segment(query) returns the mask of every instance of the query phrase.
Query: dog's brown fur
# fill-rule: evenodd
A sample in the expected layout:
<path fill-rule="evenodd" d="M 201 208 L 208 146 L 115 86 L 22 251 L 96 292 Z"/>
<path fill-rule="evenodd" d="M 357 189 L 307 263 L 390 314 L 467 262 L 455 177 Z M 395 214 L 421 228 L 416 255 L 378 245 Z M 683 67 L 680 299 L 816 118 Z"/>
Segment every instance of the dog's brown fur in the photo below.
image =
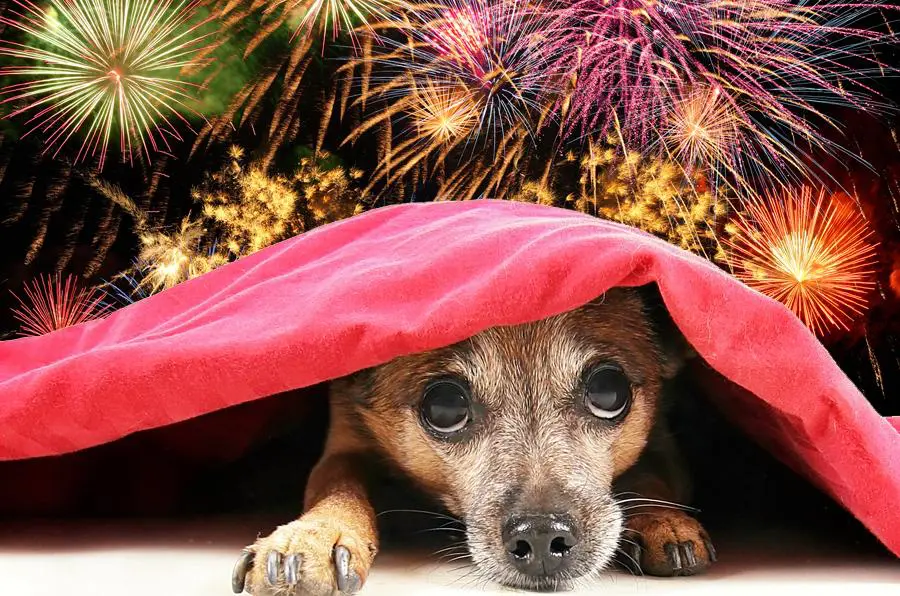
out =
<path fill-rule="evenodd" d="M 696 520 L 665 502 L 686 503 L 689 488 L 677 459 L 677 452 L 660 414 L 663 383 L 681 368 L 681 350 L 656 329 L 640 291 L 615 288 L 585 307 L 530 324 L 487 330 L 455 346 L 401 358 L 333 383 L 331 395 L 331 427 L 323 456 L 308 480 L 304 515 L 250 546 L 235 570 L 235 588 L 245 587 L 253 595 L 354 593 L 363 585 L 379 545 L 374 514 L 364 481 L 367 456 L 377 452 L 466 522 L 469 551 L 479 572 L 493 580 L 519 587 L 546 589 L 565 585 L 568 579 L 598 574 L 620 552 L 624 561 L 652 575 L 688 575 L 704 569 L 716 557 L 708 536 Z M 528 577 L 507 563 L 500 527 L 509 511 L 544 512 L 564 511 L 578 521 L 581 538 L 564 573 L 553 577 Z M 467 380 L 480 411 L 463 441 L 440 440 L 426 431 L 417 410 L 427 383 L 446 374 Z M 585 368 L 598 360 L 618 363 L 631 382 L 633 397 L 628 414 L 616 425 L 603 425 L 586 413 L 576 394 Z"/>

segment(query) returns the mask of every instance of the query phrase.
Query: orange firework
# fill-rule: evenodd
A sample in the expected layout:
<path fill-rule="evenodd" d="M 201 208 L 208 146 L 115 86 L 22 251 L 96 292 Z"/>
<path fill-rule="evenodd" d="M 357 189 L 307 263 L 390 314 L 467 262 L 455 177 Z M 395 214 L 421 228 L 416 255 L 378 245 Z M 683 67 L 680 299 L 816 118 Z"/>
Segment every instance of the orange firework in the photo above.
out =
<path fill-rule="evenodd" d="M 60 329 L 103 317 L 108 313 L 108 306 L 102 302 L 103 296 L 92 289 L 79 289 L 76 285 L 74 276 L 67 276 L 64 282 L 59 274 L 53 276 L 41 277 L 25 286 L 24 290 L 27 301 L 14 294 L 21 308 L 13 310 L 13 315 L 22 325 L 20 333 L 25 336 L 35 336 L 47 334 Z"/>
<path fill-rule="evenodd" d="M 755 289 L 785 304 L 812 330 L 821 336 L 830 328 L 848 329 L 850 320 L 864 312 L 869 292 L 874 288 L 875 247 L 871 230 L 859 213 L 847 205 L 841 205 L 822 190 L 815 197 L 811 188 L 804 187 L 780 197 L 748 201 L 744 213 L 738 215 L 733 238 L 728 243 L 731 249 L 730 258 L 736 277 Z"/>

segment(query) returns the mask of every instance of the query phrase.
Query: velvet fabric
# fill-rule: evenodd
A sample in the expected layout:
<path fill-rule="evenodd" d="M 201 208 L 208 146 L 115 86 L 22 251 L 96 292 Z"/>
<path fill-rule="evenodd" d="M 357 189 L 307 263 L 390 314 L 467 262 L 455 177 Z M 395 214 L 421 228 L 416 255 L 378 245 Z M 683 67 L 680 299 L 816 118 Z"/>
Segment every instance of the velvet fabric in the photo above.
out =
<path fill-rule="evenodd" d="M 889 548 L 900 556 L 900 421 L 879 416 L 806 327 L 784 306 L 750 289 L 707 261 L 637 230 L 565 210 L 509 202 L 475 201 L 401 205 L 378 209 L 292 238 L 115 312 L 107 318 L 37 337 L 0 342 L 0 460 L 36 458 L 73 452 L 289 390 L 306 387 L 400 356 L 453 343 L 489 327 L 536 320 L 583 305 L 613 286 L 635 286 L 655 281 L 674 321 L 705 362 L 744 391 L 723 393 L 720 403 L 748 433 L 847 508 Z M 224 444 L 241 429 L 233 420 L 230 430 L 195 439 L 199 453 L 213 452 L 210 441 Z"/>

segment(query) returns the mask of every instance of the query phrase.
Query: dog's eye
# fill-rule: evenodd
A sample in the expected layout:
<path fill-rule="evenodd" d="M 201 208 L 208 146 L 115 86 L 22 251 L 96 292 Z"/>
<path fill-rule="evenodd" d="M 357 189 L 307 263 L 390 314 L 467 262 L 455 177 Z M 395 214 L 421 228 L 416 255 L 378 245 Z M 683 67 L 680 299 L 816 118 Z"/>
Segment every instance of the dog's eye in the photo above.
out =
<path fill-rule="evenodd" d="M 594 416 L 607 420 L 612 420 L 621 416 L 627 410 L 631 397 L 631 384 L 622 370 L 613 365 L 602 365 L 592 370 L 587 378 L 585 388 L 585 405 Z"/>
<path fill-rule="evenodd" d="M 448 434 L 456 432 L 464 428 L 469 420 L 469 398 L 467 389 L 460 384 L 452 381 L 439 381 L 432 384 L 427 388 L 423 397 L 421 408 L 421 414 L 424 421 L 431 429 L 442 434 Z"/>

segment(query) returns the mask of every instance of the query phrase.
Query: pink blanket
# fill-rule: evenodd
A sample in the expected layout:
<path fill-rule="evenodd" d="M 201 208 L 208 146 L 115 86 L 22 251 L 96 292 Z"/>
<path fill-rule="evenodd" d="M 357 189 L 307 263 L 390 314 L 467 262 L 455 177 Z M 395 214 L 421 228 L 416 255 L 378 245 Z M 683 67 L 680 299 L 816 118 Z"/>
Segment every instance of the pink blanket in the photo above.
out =
<path fill-rule="evenodd" d="M 900 556 L 900 420 L 880 418 L 802 323 L 783 306 L 751 290 L 707 262 L 641 232 L 568 211 L 508 202 L 477 201 L 406 205 L 379 209 L 293 238 L 121 310 L 107 318 L 44 336 L 0 342 L 0 460 L 32 458 L 75 451 L 291 389 L 307 386 L 406 354 L 453 343 L 490 326 L 535 320 L 579 306 L 613 286 L 657 282 L 672 317 L 699 354 L 723 376 L 746 390 L 718 400 L 747 432 L 841 503 Z"/>

